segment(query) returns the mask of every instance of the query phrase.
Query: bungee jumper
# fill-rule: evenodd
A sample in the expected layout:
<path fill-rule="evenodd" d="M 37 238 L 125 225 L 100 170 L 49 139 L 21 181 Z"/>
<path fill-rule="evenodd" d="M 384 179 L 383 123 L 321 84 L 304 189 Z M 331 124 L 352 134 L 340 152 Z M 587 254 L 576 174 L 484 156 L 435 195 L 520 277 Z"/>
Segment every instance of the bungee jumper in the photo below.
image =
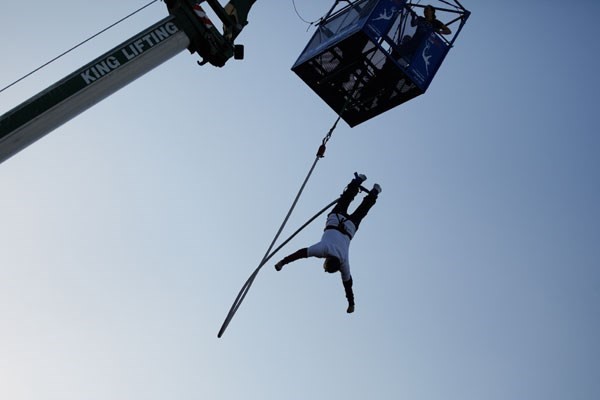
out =
<path fill-rule="evenodd" d="M 382 190 L 380 185 L 376 183 L 370 191 L 365 189 L 360 185 L 367 179 L 365 175 L 355 173 L 355 177 L 346 187 L 332 211 L 328 214 L 324 231 L 320 241 L 309 247 L 302 248 L 285 257 L 275 264 L 275 270 L 281 271 L 283 266 L 299 259 L 311 257 L 324 258 L 323 268 L 325 272 L 332 273 L 340 272 L 343 285 L 348 303 L 347 313 L 353 313 L 355 309 L 355 303 L 353 289 L 353 282 L 350 270 L 349 255 L 349 246 L 357 231 L 361 222 L 375 203 Z M 354 212 L 350 214 L 348 210 L 350 204 L 361 189 L 368 192 Z"/>

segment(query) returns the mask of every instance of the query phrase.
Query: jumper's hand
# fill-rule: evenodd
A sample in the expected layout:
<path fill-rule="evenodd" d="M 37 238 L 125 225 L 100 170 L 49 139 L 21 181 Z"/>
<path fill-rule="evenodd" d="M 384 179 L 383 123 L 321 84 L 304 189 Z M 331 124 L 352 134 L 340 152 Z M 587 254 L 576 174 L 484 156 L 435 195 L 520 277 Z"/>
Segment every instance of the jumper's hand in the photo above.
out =
<path fill-rule="evenodd" d="M 348 308 L 347 309 L 347 313 L 353 313 L 355 309 L 355 305 L 353 304 L 349 304 Z"/>

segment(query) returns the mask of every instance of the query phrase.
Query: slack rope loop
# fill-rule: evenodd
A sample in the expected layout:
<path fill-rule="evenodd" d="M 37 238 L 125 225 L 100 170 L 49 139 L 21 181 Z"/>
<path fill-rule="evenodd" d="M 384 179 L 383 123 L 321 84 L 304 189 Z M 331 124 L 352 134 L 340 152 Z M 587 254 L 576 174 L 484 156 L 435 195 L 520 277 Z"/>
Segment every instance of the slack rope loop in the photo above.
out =
<path fill-rule="evenodd" d="M 270 253 L 272 249 L 288 221 L 309 179 L 313 172 L 320 157 L 317 155 L 307 175 L 288 212 L 276 234 L 259 265 L 250 277 L 240 292 L 231 308 L 227 317 L 218 335 L 220 337 L 233 317 L 246 295 L 256 276 L 262 267 L 270 257 L 269 253 Z"/>
<path fill-rule="evenodd" d="M 319 159 L 324 157 L 327 142 L 329 141 L 340 119 L 348 104 L 348 99 L 335 122 L 323 140 L 319 148 L 315 159 L 311 167 L 284 220 L 261 261 L 256 269 L 248 279 L 240 291 L 233 304 L 217 336 L 221 337 L 246 296 L 258 273 L 267 261 L 305 227 L 328 208 L 337 202 L 337 199 L 312 218 L 281 245 L 276 250 L 272 252 L 271 251 L 288 221 L 306 185 L 314 170 Z"/>
<path fill-rule="evenodd" d="M 305 228 L 328 209 L 338 202 L 339 198 L 330 203 L 318 212 L 306 222 L 272 252 L 266 255 L 258 266 L 248 279 L 238 294 L 225 320 L 222 325 L 217 337 L 221 338 L 238 309 L 245 298 L 257 275 L 261 268 L 280 250 Z"/>
<path fill-rule="evenodd" d="M 30 72 L 8 85 L 1 89 L 0 88 L 0 93 L 1 93 L 25 79 L 71 52 L 86 43 L 103 33 L 129 18 L 151 5 L 160 0 L 154 0 L 149 3 L 138 9 L 114 23 L 105 28 L 88 38 L 64 52 L 47 62 Z"/>

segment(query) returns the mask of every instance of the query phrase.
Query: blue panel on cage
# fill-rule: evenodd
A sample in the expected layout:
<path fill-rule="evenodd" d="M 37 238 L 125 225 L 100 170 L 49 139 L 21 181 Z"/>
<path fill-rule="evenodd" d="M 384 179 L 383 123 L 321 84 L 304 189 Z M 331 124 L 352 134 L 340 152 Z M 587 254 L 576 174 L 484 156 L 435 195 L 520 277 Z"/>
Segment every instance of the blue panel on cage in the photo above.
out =
<path fill-rule="evenodd" d="M 320 23 L 316 32 L 291 69 L 351 126 L 357 125 L 425 92 L 451 46 L 434 32 L 419 30 L 416 15 L 405 0 L 358 0 L 329 15 Z"/>
<path fill-rule="evenodd" d="M 435 34 L 431 34 L 424 39 L 419 45 L 416 51 L 409 59 L 410 64 L 407 69 L 407 73 L 416 84 L 426 89 L 429 85 L 435 74 L 441 65 L 444 58 L 448 52 L 449 48 L 446 43 Z"/>

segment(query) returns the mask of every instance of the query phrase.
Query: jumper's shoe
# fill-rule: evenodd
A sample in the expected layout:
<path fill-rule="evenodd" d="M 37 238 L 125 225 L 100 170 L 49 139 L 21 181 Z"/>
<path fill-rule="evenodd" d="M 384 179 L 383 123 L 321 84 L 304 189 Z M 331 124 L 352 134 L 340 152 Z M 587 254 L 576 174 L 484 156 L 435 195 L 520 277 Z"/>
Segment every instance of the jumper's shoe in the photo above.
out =
<path fill-rule="evenodd" d="M 376 196 L 380 194 L 382 190 L 381 186 L 377 183 L 376 182 L 370 192 Z"/>
<path fill-rule="evenodd" d="M 354 175 L 355 176 L 354 180 L 358 182 L 360 184 L 366 180 L 367 179 L 366 175 L 363 174 L 359 174 L 355 172 Z"/>
<path fill-rule="evenodd" d="M 275 266 L 276 271 L 281 271 L 281 269 L 282 269 L 284 265 L 283 261 L 280 261 L 276 263 Z"/>

